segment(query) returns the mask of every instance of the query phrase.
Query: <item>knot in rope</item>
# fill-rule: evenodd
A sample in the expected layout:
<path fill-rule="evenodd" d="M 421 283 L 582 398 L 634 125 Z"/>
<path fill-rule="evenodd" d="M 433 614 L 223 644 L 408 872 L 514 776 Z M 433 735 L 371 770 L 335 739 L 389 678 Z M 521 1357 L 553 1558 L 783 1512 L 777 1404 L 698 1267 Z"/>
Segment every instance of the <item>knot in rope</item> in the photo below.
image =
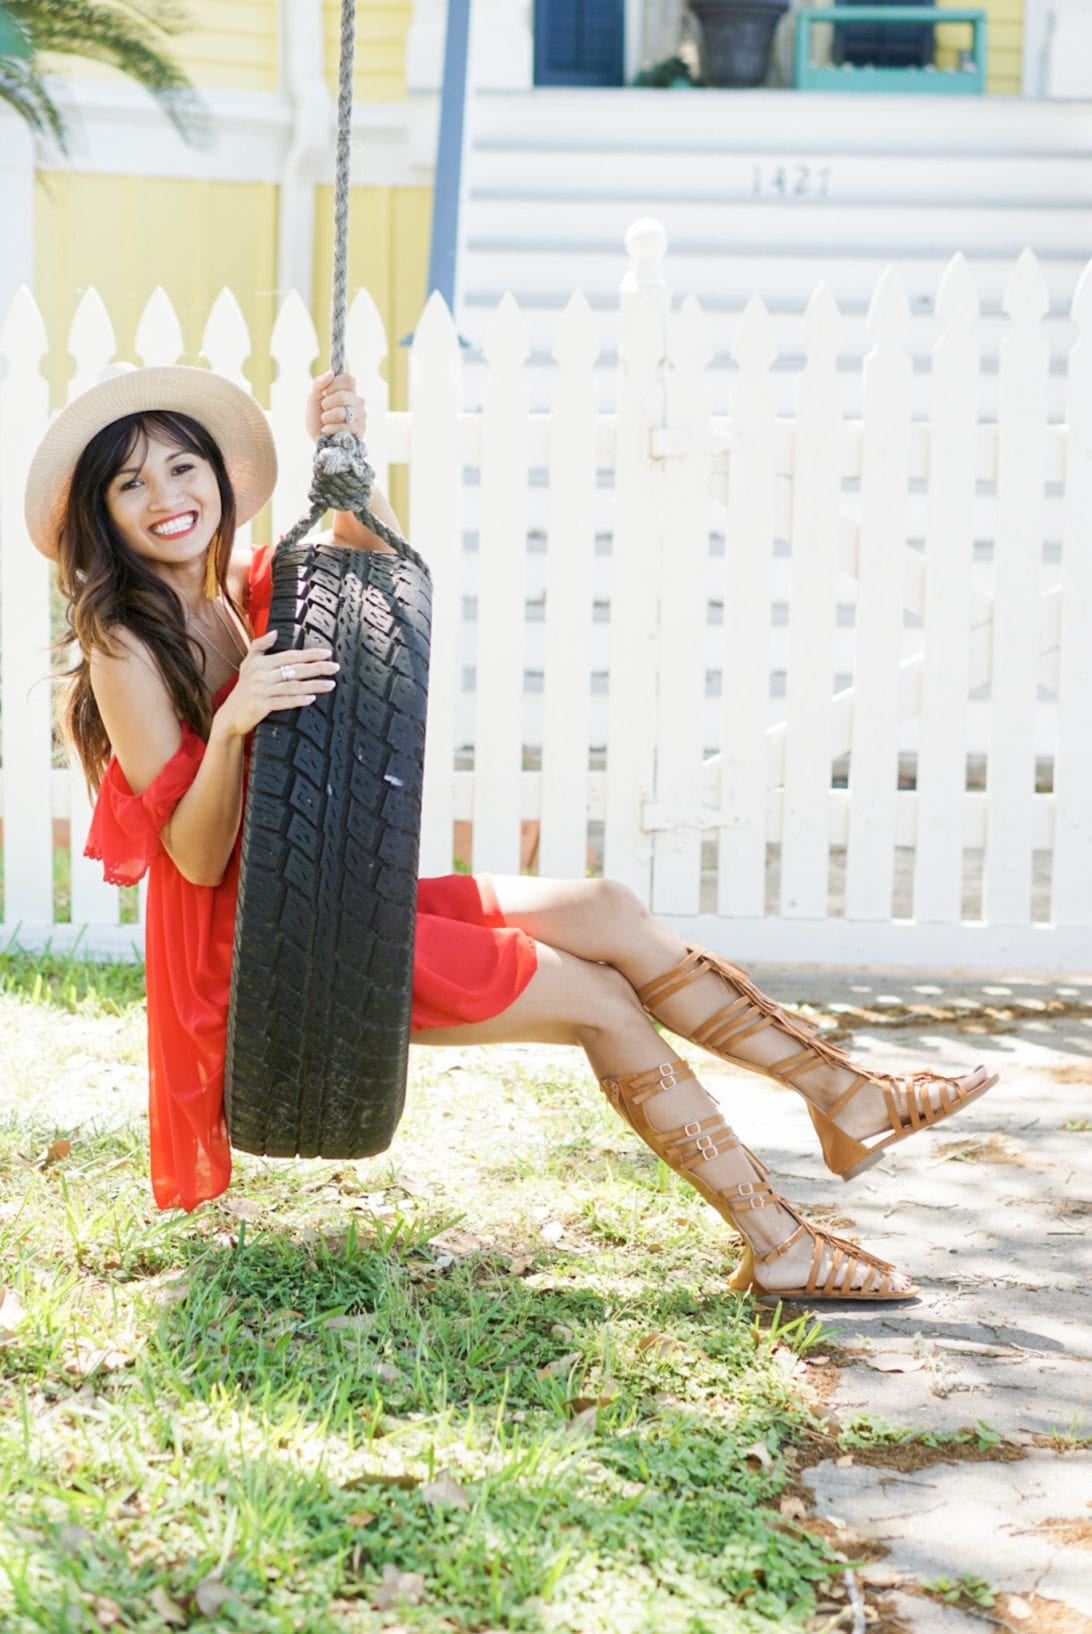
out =
<path fill-rule="evenodd" d="M 360 439 L 347 432 L 340 431 L 319 437 L 315 455 L 312 483 L 308 493 L 312 504 L 320 509 L 357 513 L 368 506 L 376 475 L 368 461 L 364 445 Z"/>

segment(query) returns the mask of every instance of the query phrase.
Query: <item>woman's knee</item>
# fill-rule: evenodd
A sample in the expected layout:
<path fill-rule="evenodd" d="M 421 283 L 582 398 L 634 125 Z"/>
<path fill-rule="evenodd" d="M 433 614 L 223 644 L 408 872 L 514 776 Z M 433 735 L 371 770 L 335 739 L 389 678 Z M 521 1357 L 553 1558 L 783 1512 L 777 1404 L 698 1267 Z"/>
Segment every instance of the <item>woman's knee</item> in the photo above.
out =
<path fill-rule="evenodd" d="M 606 922 L 616 924 L 647 920 L 650 916 L 646 907 L 629 887 L 610 877 L 587 882 L 594 890 L 594 898 L 597 910 Z"/>
<path fill-rule="evenodd" d="M 588 963 L 581 973 L 582 1000 L 577 1028 L 579 1040 L 585 1046 L 595 1038 L 629 1029 L 643 1022 L 647 1025 L 647 1018 L 632 986 L 618 970 L 608 964 Z"/>

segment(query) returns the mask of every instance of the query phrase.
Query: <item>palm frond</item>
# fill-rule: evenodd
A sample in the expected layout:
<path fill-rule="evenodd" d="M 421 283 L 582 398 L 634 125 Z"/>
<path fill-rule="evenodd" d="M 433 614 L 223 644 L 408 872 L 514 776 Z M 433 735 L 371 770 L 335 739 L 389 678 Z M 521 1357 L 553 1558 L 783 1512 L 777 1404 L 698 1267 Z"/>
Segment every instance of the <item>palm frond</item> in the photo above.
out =
<path fill-rule="evenodd" d="M 34 67 L 41 54 L 48 52 L 73 55 L 112 66 L 144 87 L 151 94 L 185 140 L 193 142 L 208 134 L 204 108 L 187 74 L 161 50 L 158 35 L 185 27 L 186 14 L 171 0 L 124 0 L 106 5 L 95 0 L 6 0 L 8 12 L 32 46 L 31 71 L 38 84 L 38 96 L 50 100 Z M 10 67 L 9 58 L 0 57 L 0 61 Z"/>
<path fill-rule="evenodd" d="M 32 73 L 26 65 L 6 57 L 0 57 L 0 101 L 8 105 L 25 120 L 36 135 L 52 136 L 64 153 L 65 137 L 62 116 L 40 78 Z"/>

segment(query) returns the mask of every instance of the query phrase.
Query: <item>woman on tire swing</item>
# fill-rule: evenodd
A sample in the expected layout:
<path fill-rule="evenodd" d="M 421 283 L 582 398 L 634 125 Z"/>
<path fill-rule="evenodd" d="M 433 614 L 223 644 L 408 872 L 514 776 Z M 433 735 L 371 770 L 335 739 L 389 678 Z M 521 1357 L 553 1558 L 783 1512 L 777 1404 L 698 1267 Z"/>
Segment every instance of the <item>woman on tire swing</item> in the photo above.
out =
<path fill-rule="evenodd" d="M 97 798 L 87 848 L 112 883 L 133 884 L 148 871 L 147 952 L 152 1183 L 159 1206 L 192 1208 L 228 1186 L 231 1156 L 223 1113 L 223 1076 L 247 738 L 270 712 L 306 707 L 338 683 L 330 651 L 294 650 L 290 665 L 269 651 L 270 547 L 235 548 L 234 529 L 259 511 L 273 490 L 277 462 L 265 415 L 243 391 L 207 370 L 178 367 L 133 369 L 122 366 L 74 401 L 55 419 L 33 458 L 25 510 L 32 541 L 57 564 L 78 661 L 68 680 L 63 723 Z M 736 968 L 715 955 L 685 946 L 624 888 L 610 881 L 451 877 L 420 881 L 412 1022 L 415 1043 L 457 1044 L 526 1041 L 581 1045 L 609 1101 L 659 1157 L 687 1178 L 742 1236 L 746 1248 L 731 1286 L 787 1298 L 904 1300 L 918 1292 L 905 1275 L 864 1250 L 807 1222 L 768 1182 L 766 1168 L 735 1136 L 695 1074 L 656 1031 L 654 1020 L 722 1059 L 778 1079 L 804 1096 L 829 1169 L 848 1181 L 901 1139 L 968 1105 L 995 1082 L 982 1067 L 961 1078 L 870 1074 L 780 1010 Z M 316 378 L 305 408 L 308 431 L 364 430 L 366 410 L 350 374 Z M 332 542 L 355 548 L 387 548 L 352 515 L 336 516 Z M 370 501 L 379 520 L 398 526 L 383 496 Z"/>

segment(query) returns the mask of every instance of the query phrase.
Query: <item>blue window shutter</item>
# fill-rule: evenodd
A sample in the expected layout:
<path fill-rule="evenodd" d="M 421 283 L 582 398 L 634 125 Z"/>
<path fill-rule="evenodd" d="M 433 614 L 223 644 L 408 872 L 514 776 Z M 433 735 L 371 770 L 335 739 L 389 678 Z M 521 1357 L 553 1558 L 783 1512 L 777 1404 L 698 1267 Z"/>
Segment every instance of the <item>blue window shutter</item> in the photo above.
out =
<path fill-rule="evenodd" d="M 535 84 L 542 85 L 617 86 L 624 84 L 624 0 L 535 0 Z"/>

